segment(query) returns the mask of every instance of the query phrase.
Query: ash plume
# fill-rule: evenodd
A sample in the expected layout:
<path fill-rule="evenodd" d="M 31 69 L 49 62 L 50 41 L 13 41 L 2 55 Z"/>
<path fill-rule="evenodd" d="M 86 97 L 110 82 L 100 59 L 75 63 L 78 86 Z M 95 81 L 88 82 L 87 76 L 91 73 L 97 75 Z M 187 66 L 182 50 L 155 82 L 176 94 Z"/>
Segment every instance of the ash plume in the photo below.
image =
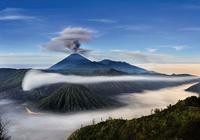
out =
<path fill-rule="evenodd" d="M 53 38 L 47 43 L 43 45 L 42 46 L 42 47 L 52 51 L 64 52 L 68 53 L 71 52 L 86 53 L 91 50 L 89 50 L 84 48 L 81 48 L 81 44 L 85 43 L 91 40 L 93 33 L 96 33 L 93 30 L 85 28 L 77 27 L 68 27 L 66 28 L 58 34 L 59 35 Z"/>

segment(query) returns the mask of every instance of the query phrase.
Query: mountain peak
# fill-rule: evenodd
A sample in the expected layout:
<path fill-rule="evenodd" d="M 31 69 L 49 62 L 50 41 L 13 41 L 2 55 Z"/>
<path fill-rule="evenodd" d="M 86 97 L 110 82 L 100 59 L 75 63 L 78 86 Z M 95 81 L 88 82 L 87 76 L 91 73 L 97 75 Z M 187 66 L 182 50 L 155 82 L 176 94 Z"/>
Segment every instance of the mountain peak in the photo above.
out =
<path fill-rule="evenodd" d="M 77 53 L 74 53 L 70 55 L 61 61 L 57 63 L 49 68 L 51 70 L 60 70 L 72 67 L 77 65 L 82 64 L 90 63 L 91 61 L 83 56 Z"/>
<path fill-rule="evenodd" d="M 76 60 L 74 61 L 81 60 L 86 60 L 91 61 L 89 60 L 83 56 L 77 53 L 74 53 L 70 55 L 66 58 L 64 59 L 73 60 L 73 61 Z"/>

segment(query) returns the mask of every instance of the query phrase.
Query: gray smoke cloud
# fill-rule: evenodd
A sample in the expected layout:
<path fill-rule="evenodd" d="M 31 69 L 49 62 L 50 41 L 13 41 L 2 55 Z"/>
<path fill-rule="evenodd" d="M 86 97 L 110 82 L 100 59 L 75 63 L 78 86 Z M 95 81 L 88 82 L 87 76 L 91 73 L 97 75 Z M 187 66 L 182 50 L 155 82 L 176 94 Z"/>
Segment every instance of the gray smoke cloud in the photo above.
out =
<path fill-rule="evenodd" d="M 90 41 L 92 39 L 92 35 L 96 32 L 92 30 L 87 28 L 77 27 L 68 27 L 66 28 L 58 34 L 59 35 L 53 38 L 47 43 L 43 45 L 42 46 L 42 47 L 52 51 L 65 52 L 67 53 L 72 52 L 85 53 L 89 51 L 91 51 L 90 50 L 83 48 L 81 48 L 81 44 Z"/>

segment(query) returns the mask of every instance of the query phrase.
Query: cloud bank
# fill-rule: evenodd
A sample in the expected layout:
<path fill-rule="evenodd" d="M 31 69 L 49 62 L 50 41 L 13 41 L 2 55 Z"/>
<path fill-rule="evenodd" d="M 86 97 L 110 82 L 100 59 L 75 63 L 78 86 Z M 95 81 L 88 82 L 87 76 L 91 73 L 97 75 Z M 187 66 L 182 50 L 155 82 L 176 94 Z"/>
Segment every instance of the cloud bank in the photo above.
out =
<path fill-rule="evenodd" d="M 22 87 L 24 91 L 28 91 L 43 86 L 51 84 L 62 83 L 69 83 L 76 84 L 89 83 L 93 84 L 94 83 L 111 82 L 118 81 L 138 81 L 142 80 L 149 81 L 175 81 L 190 80 L 195 78 L 193 77 L 177 77 L 173 78 L 167 77 L 161 77 L 155 76 L 157 77 L 149 76 L 85 76 L 69 75 L 65 75 L 54 73 L 47 73 L 36 70 L 31 70 L 27 72 L 24 78 L 22 83 Z"/>
<path fill-rule="evenodd" d="M 8 130 L 8 134 L 15 140 L 62 140 L 67 139 L 68 136 L 77 129 L 78 129 L 82 126 L 90 125 L 94 119 L 97 124 L 97 122 L 108 119 L 110 117 L 115 118 L 119 118 L 130 119 L 139 117 L 150 114 L 152 109 L 159 108 L 164 108 L 170 104 L 175 104 L 178 100 L 183 99 L 190 96 L 197 96 L 197 94 L 191 93 L 184 91 L 184 90 L 193 84 L 188 84 L 190 85 L 185 85 L 177 87 L 163 89 L 155 91 L 146 91 L 143 93 L 139 93 L 127 94 L 119 97 L 120 101 L 127 103 L 128 105 L 124 107 L 115 109 L 103 110 L 82 112 L 65 114 L 54 114 L 48 113 L 40 114 L 36 115 L 27 113 L 24 105 L 19 105 L 15 103 L 11 104 L 5 104 L 5 101 L 0 100 L 0 112 L 6 120 L 9 120 Z"/>

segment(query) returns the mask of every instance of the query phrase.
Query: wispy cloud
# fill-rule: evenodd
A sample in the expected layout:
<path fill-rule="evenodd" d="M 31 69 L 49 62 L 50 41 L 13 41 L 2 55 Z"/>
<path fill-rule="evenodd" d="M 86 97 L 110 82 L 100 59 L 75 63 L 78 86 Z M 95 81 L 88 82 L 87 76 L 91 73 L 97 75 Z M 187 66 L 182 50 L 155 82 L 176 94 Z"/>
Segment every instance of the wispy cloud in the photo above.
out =
<path fill-rule="evenodd" d="M 7 68 L 5 67 L 14 68 L 46 68 L 50 66 L 58 61 L 63 59 L 63 58 L 67 56 L 61 54 L 57 55 L 46 54 L 42 53 L 41 54 L 27 53 L 1 53 L 0 56 L 0 67 L 2 67 Z"/>
<path fill-rule="evenodd" d="M 200 64 L 200 57 L 198 56 L 187 57 L 185 56 L 179 56 L 159 53 L 157 52 L 152 53 L 148 52 L 143 52 L 138 50 L 134 51 L 126 50 L 110 50 L 106 51 L 101 50 L 97 51 L 93 51 L 86 56 L 93 61 L 97 61 L 105 59 L 111 59 L 117 61 L 124 61 L 133 64 L 152 64 L 150 63 L 157 64 L 181 64 L 179 63 L 186 64 L 191 64 L 196 63 Z M 39 54 L 23 53 L 8 53 L 6 54 L 0 54 L 0 67 L 22 68 L 47 68 L 59 61 L 63 59 L 68 56 L 65 54 L 47 54 L 43 53 Z"/>
<path fill-rule="evenodd" d="M 117 21 L 116 20 L 106 19 L 87 19 L 87 21 L 95 22 L 108 24 L 117 23 Z"/>
<path fill-rule="evenodd" d="M 173 46 L 171 47 L 177 51 L 183 50 L 185 47 L 186 46 Z"/>
<path fill-rule="evenodd" d="M 158 51 L 158 49 L 154 48 L 147 48 L 147 51 L 151 53 L 154 53 Z"/>
<path fill-rule="evenodd" d="M 117 26 L 113 27 L 113 28 L 122 30 L 131 31 L 144 31 L 148 30 L 152 28 L 152 26 L 146 25 L 121 25 Z"/>
<path fill-rule="evenodd" d="M 165 60 L 169 60 L 168 55 L 163 54 L 149 53 L 150 52 L 146 53 L 136 50 L 138 51 L 122 50 L 110 50 L 106 51 L 102 51 L 92 52 L 89 56 L 89 57 L 94 59 L 95 60 L 110 59 L 119 61 L 123 61 L 128 62 L 133 64 L 148 63 L 164 63 L 168 62 Z"/>
<path fill-rule="evenodd" d="M 0 21 L 5 21 L 20 20 L 27 20 L 36 19 L 36 17 L 32 16 L 31 16 L 24 14 L 24 10 L 19 8 L 6 8 L 0 11 Z"/>
<path fill-rule="evenodd" d="M 16 13 L 24 11 L 24 9 L 18 8 L 6 8 L 1 10 L 0 9 L 0 14 L 4 14 L 5 12 L 5 14 L 10 13 Z"/>
<path fill-rule="evenodd" d="M 157 48 L 163 48 L 161 49 L 165 48 L 169 49 L 173 49 L 177 51 L 179 51 L 183 50 L 187 48 L 189 48 L 189 46 L 185 45 L 162 45 Z"/>
<path fill-rule="evenodd" d="M 22 15 L 9 15 L 5 16 L 0 16 L 0 21 L 13 20 L 22 20 L 35 19 L 35 17 Z"/>
<path fill-rule="evenodd" d="M 92 58 L 96 60 L 99 60 L 107 58 L 108 59 L 116 60 L 120 61 L 124 61 L 128 62 L 132 64 L 152 63 L 163 64 L 171 64 L 186 63 L 184 64 L 191 63 L 200 63 L 200 57 L 198 56 L 187 57 L 185 56 L 179 56 L 162 53 L 155 53 L 138 51 L 122 50 L 111 50 L 106 52 L 104 51 L 100 51 L 91 53 L 90 56 Z"/>

